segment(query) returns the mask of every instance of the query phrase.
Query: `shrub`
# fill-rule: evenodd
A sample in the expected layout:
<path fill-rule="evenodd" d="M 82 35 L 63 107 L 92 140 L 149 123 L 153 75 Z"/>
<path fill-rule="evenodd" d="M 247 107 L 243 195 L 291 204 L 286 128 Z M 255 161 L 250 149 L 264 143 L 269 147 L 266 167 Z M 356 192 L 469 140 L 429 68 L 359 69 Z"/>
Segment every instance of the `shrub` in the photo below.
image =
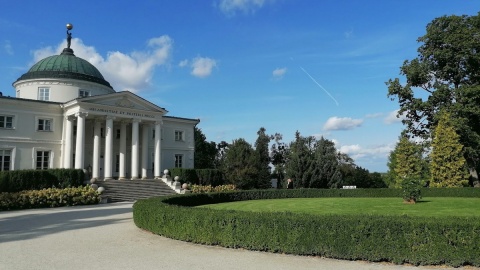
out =
<path fill-rule="evenodd" d="M 31 208 L 37 208 L 56 207 L 65 206 L 86 205 L 99 203 L 100 199 L 100 195 L 92 188 L 88 186 L 83 187 L 69 188 L 62 189 L 52 188 L 38 190 L 23 191 L 15 193 L 0 193 L 0 210 L 26 209 Z"/>
<path fill-rule="evenodd" d="M 401 185 L 403 192 L 402 194 L 403 196 L 404 201 L 411 203 L 415 203 L 419 200 L 421 199 L 421 184 L 419 180 L 407 178 L 402 181 Z"/>
<path fill-rule="evenodd" d="M 4 171 L 0 171 L 0 192 L 18 192 L 24 190 L 38 190 L 55 187 L 60 188 L 75 187 L 82 186 L 85 178 L 84 170 L 78 169 L 49 169 L 47 170 L 26 170 Z"/>
<path fill-rule="evenodd" d="M 191 188 L 191 192 L 194 193 L 200 193 L 217 192 L 221 192 L 232 191 L 236 190 L 236 186 L 234 185 L 221 185 L 213 187 L 210 185 L 206 186 L 198 185 L 192 185 Z"/>
<path fill-rule="evenodd" d="M 169 170 L 172 177 L 179 176 L 181 183 L 189 183 L 193 185 L 200 185 L 207 186 L 209 185 L 214 186 L 223 185 L 225 182 L 223 175 L 220 170 L 212 169 L 191 169 L 177 168 L 173 168 Z"/>
<path fill-rule="evenodd" d="M 400 197 L 403 191 L 399 189 L 380 189 L 332 190 L 298 189 L 296 190 L 259 190 L 215 193 L 203 193 L 166 197 L 151 198 L 137 201 L 133 207 L 134 222 L 139 227 L 167 237 L 191 242 L 237 248 L 305 255 L 323 256 L 333 258 L 353 260 L 385 261 L 423 265 L 445 264 L 454 266 L 469 265 L 480 266 L 480 258 L 477 253 L 480 248 L 480 217 L 470 218 L 432 218 L 426 219 L 419 217 L 366 216 L 361 213 L 354 215 L 332 215 L 320 216 L 287 212 L 263 213 L 236 211 L 224 211 L 205 208 L 191 208 L 198 205 L 256 199 L 262 199 L 312 197 Z M 480 190 L 467 189 L 465 198 L 475 195 L 480 198 Z M 429 196 L 443 193 L 443 189 L 429 189 Z"/>

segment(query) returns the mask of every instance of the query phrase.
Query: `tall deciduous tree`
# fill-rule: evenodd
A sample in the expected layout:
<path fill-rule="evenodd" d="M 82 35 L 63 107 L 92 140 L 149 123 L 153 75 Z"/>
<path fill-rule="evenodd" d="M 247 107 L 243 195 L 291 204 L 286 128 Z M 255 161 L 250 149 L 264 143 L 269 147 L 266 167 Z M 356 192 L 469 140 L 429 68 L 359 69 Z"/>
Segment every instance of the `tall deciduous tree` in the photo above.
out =
<path fill-rule="evenodd" d="M 194 130 L 195 149 L 194 160 L 194 165 L 196 169 L 211 169 L 215 167 L 215 161 L 217 154 L 217 147 L 215 142 L 212 141 L 208 143 L 206 137 L 203 133 L 199 128 L 195 127 Z"/>
<path fill-rule="evenodd" d="M 460 136 L 460 143 L 465 146 L 465 157 L 474 177 L 476 173 L 476 169 L 479 165 L 480 155 L 480 128 L 478 122 L 480 115 L 478 104 L 480 97 L 480 13 L 475 16 L 444 16 L 433 20 L 426 28 L 426 34 L 418 39 L 421 45 L 418 49 L 418 57 L 410 61 L 406 60 L 401 68 L 400 74 L 406 77 L 406 83 L 401 83 L 399 78 L 388 80 L 388 95 L 393 99 L 397 98 L 400 106 L 399 114 L 405 116 L 404 122 L 410 134 L 430 140 L 433 129 L 437 124 L 436 114 L 443 109 L 449 109 L 453 121 L 453 125 Z"/>
<path fill-rule="evenodd" d="M 456 132 L 450 120 L 450 113 L 442 113 L 437 126 L 434 131 L 434 135 L 432 143 L 431 161 L 430 165 L 431 171 L 431 179 L 430 186 L 435 187 L 460 187 L 468 185 L 468 172 L 466 168 L 466 161 L 463 155 L 463 146 L 459 142 L 459 136 Z"/>
<path fill-rule="evenodd" d="M 340 171 L 340 164 L 338 158 L 337 151 L 334 142 L 321 137 L 315 144 L 313 168 L 312 178 L 310 182 L 310 187 L 317 188 L 337 188 L 341 187 L 342 175 Z"/>
<path fill-rule="evenodd" d="M 286 164 L 286 169 L 287 177 L 293 178 L 294 188 L 301 187 L 307 188 L 310 187 L 310 182 L 312 174 L 312 164 L 314 160 L 314 144 L 315 142 L 314 137 L 305 137 L 301 136 L 297 130 L 295 136 L 295 140 L 291 142 L 289 148 L 290 150 L 287 157 Z"/>

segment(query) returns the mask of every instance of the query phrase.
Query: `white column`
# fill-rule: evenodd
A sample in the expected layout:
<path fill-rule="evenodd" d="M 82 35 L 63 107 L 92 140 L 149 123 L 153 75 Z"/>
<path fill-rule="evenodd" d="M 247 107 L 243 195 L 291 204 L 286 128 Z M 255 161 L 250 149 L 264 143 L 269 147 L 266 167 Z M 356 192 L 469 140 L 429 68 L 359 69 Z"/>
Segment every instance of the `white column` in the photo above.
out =
<path fill-rule="evenodd" d="M 113 179 L 112 177 L 112 173 L 113 141 L 113 121 L 114 117 L 108 116 L 107 115 L 106 122 L 106 128 L 105 133 L 106 131 L 105 148 L 105 163 L 104 170 L 105 176 L 105 181 Z"/>
<path fill-rule="evenodd" d="M 72 146 L 73 140 L 72 142 L 73 126 L 73 119 L 70 115 L 65 117 L 66 121 L 66 133 L 64 149 L 64 161 L 63 168 L 72 168 Z"/>
<path fill-rule="evenodd" d="M 127 134 L 126 131 L 126 127 L 127 123 L 124 121 L 121 122 L 120 137 L 120 141 L 119 166 L 120 166 L 119 171 L 119 180 L 123 180 L 126 179 L 126 172 L 125 168 L 126 162 L 126 138 Z"/>
<path fill-rule="evenodd" d="M 100 147 L 101 127 L 101 122 L 99 119 L 95 119 L 94 124 L 94 130 L 93 151 L 93 158 L 92 175 L 92 179 L 94 179 L 98 180 L 99 176 L 99 169 L 100 165 L 99 163 Z"/>
<path fill-rule="evenodd" d="M 155 179 L 161 179 L 161 126 L 162 122 L 161 121 L 157 121 L 156 123 L 155 121 L 155 152 L 154 169 L 154 173 Z"/>
<path fill-rule="evenodd" d="M 131 153 L 132 151 L 131 162 L 131 179 L 134 180 L 140 178 L 138 177 L 139 153 L 139 124 L 140 120 L 138 119 L 133 119 L 132 122 L 132 148 Z"/>
<path fill-rule="evenodd" d="M 85 132 L 85 119 L 88 113 L 84 113 L 80 112 L 75 114 L 77 118 L 77 127 L 75 155 L 75 169 L 83 169 L 84 167 L 84 154 Z"/>
<path fill-rule="evenodd" d="M 145 123 L 144 123 L 142 127 L 142 154 L 141 158 L 142 174 L 142 179 L 147 179 L 148 177 L 148 137 L 149 125 Z"/>

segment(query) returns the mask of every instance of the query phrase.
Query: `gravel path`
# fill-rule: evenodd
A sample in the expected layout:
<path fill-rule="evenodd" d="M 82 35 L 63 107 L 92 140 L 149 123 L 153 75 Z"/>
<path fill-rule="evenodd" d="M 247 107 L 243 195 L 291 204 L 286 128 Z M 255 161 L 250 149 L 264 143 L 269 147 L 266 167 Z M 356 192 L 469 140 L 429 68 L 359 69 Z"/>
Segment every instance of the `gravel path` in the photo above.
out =
<path fill-rule="evenodd" d="M 0 269 L 159 269 L 260 269 L 264 270 L 299 269 L 353 269 L 357 270 L 372 269 L 384 270 L 397 269 L 454 269 L 445 267 L 424 267 L 402 266 L 389 264 L 345 261 L 313 257 L 307 257 L 267 253 L 192 244 L 161 237 L 139 229 L 134 224 L 132 218 L 132 203 L 101 204 L 102 205 L 0 212 Z M 468 267 L 463 269 L 480 269 Z"/>

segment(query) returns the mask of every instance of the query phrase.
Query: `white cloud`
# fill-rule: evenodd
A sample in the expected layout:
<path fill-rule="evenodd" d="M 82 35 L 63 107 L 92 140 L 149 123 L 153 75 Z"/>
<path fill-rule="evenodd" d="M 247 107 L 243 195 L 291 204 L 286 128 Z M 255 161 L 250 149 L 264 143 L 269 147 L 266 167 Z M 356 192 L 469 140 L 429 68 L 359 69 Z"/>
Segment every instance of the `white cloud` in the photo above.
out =
<path fill-rule="evenodd" d="M 213 68 L 217 66 L 216 60 L 206 57 L 197 57 L 191 60 L 191 65 L 192 69 L 191 74 L 194 76 L 202 78 L 207 77 L 212 73 Z"/>
<path fill-rule="evenodd" d="M 322 130 L 350 130 L 360 126 L 363 122 L 363 120 L 361 119 L 354 119 L 346 117 L 344 118 L 334 117 L 330 117 L 324 125 Z"/>
<path fill-rule="evenodd" d="M 397 117 L 398 113 L 399 110 L 395 110 L 391 112 L 384 118 L 384 121 L 386 124 L 401 123 L 402 120 L 405 119 L 405 113 Z"/>
<path fill-rule="evenodd" d="M 181 61 L 180 60 L 179 67 L 186 67 L 188 65 L 189 61 L 186 59 Z"/>
<path fill-rule="evenodd" d="M 356 161 L 360 159 L 371 159 L 386 158 L 394 148 L 394 144 L 385 145 L 376 145 L 365 148 L 357 144 L 352 145 L 343 145 L 336 148 L 341 152 L 347 154 Z"/>
<path fill-rule="evenodd" d="M 276 79 L 280 79 L 286 74 L 287 70 L 287 68 L 276 68 L 272 73 L 273 77 Z"/>
<path fill-rule="evenodd" d="M 14 54 L 13 49 L 11 45 L 11 42 L 8 40 L 6 40 L 4 45 L 4 49 L 7 54 L 12 55 Z"/>
<path fill-rule="evenodd" d="M 268 2 L 273 2 L 276 0 L 220 0 L 218 4 L 218 8 L 226 15 L 231 16 L 235 15 L 238 12 L 245 14 L 255 13 L 256 11 L 260 9 Z"/>
<path fill-rule="evenodd" d="M 136 92 L 146 88 L 150 85 L 150 80 L 157 66 L 166 65 L 172 53 L 173 40 L 167 35 L 162 36 L 150 39 L 147 43 L 147 48 L 142 51 L 135 51 L 128 54 L 117 51 L 112 52 L 108 52 L 106 59 L 98 53 L 94 47 L 85 45 L 81 39 L 73 38 L 71 47 L 74 51 L 75 55 L 88 61 L 98 69 L 104 77 L 112 86 L 116 91 L 128 90 Z M 55 48 L 50 46 L 40 49 L 33 52 L 35 62 L 48 56 L 60 53 L 66 46 L 66 41 L 64 41 Z"/>
<path fill-rule="evenodd" d="M 364 117 L 369 118 L 378 118 L 383 116 L 385 114 L 381 113 L 375 113 L 371 114 L 368 114 Z"/>

